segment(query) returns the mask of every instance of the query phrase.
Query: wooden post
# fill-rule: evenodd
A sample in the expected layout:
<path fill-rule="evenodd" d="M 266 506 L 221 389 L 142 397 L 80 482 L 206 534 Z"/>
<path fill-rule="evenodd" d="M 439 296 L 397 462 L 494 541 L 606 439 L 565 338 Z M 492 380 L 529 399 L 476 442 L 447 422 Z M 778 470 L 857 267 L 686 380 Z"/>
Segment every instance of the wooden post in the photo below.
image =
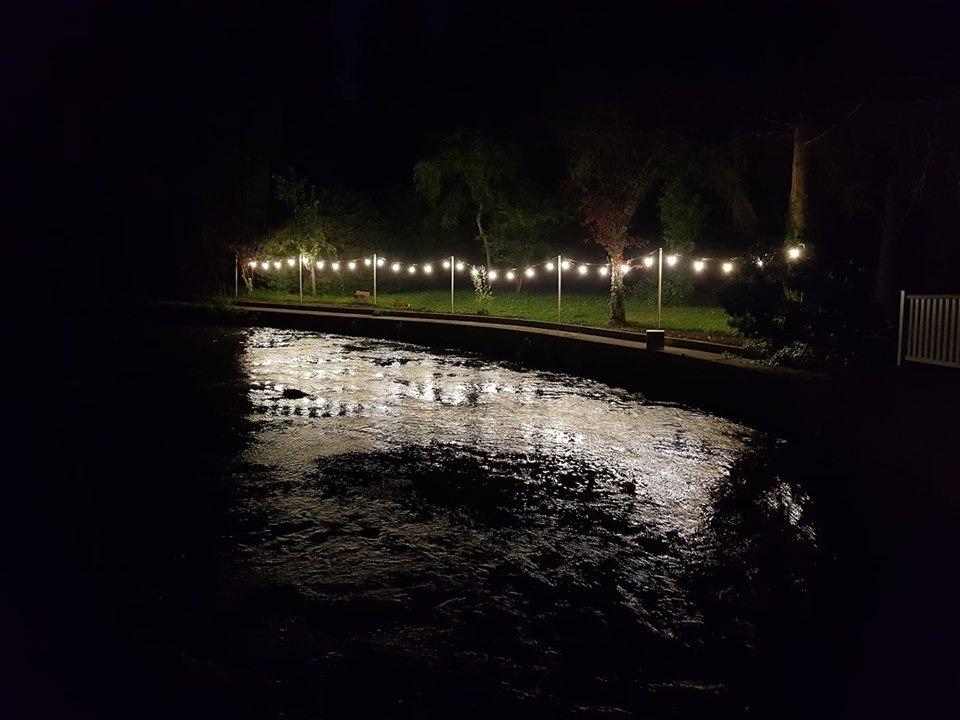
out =
<path fill-rule="evenodd" d="M 299 300 L 302 305 L 303 301 L 303 256 L 301 252 L 298 256 L 298 264 L 299 286 Z"/>
<path fill-rule="evenodd" d="M 378 257 L 375 252 L 373 255 L 373 302 L 375 306 L 377 303 L 377 271 Z"/>
<path fill-rule="evenodd" d="M 661 328 L 662 296 L 662 283 L 663 261 L 663 250 L 661 246 L 658 251 L 658 279 L 657 302 L 658 317 L 657 328 Z"/>
<path fill-rule="evenodd" d="M 905 294 L 905 290 L 901 290 L 900 293 L 899 314 L 898 331 L 897 358 L 897 366 L 899 367 L 902 362 L 902 348 L 904 325 Z"/>
<path fill-rule="evenodd" d="M 454 311 L 454 298 L 455 276 L 455 257 L 450 255 L 450 281 L 451 313 L 455 312 Z"/>
<path fill-rule="evenodd" d="M 235 254 L 235 289 L 234 298 L 238 297 L 239 293 L 239 256 Z"/>
<path fill-rule="evenodd" d="M 558 295 L 558 301 L 557 305 L 558 309 L 558 323 L 561 323 L 561 309 L 562 287 L 562 255 L 558 254 L 557 261 L 557 273 L 558 281 L 557 285 Z"/>

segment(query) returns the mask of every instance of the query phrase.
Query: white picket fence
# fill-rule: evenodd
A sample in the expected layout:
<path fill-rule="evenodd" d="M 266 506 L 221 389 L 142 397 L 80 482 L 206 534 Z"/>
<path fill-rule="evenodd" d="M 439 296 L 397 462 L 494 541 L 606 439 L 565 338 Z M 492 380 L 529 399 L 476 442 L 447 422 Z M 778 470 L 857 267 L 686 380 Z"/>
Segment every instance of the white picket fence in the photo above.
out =
<path fill-rule="evenodd" d="M 900 301 L 897 365 L 904 361 L 960 368 L 960 295 L 909 294 L 901 290 Z"/>

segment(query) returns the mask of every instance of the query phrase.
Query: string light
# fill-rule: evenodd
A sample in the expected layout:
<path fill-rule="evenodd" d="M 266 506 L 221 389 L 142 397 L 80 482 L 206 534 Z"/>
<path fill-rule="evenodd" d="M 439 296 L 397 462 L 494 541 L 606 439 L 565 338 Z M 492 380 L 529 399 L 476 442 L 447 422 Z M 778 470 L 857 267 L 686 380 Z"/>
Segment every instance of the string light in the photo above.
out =
<path fill-rule="evenodd" d="M 722 271 L 726 274 L 730 274 L 733 271 L 734 267 L 732 262 L 727 261 L 722 263 L 721 266 Z"/>
<path fill-rule="evenodd" d="M 338 272 L 340 268 L 340 263 L 338 262 L 332 262 L 331 264 L 331 268 L 334 272 Z"/>
<path fill-rule="evenodd" d="M 631 269 L 629 264 L 624 263 L 620 265 L 620 270 L 622 275 L 626 275 L 630 270 Z"/>
<path fill-rule="evenodd" d="M 790 260 L 795 260 L 800 258 L 801 254 L 801 248 L 798 246 L 794 246 L 787 249 L 787 255 Z"/>
<path fill-rule="evenodd" d="M 364 258 L 364 265 L 368 267 L 371 266 L 371 262 L 372 262 L 370 258 Z"/>
<path fill-rule="evenodd" d="M 676 265 L 677 261 L 677 255 L 668 255 L 666 259 L 668 266 L 672 266 Z"/>
<path fill-rule="evenodd" d="M 394 262 L 391 267 L 394 272 L 399 272 L 401 268 L 401 264 L 396 262 Z"/>
<path fill-rule="evenodd" d="M 698 260 L 693 263 L 693 267 L 694 271 L 698 273 L 702 272 L 705 266 L 705 262 L 702 260 Z"/>
<path fill-rule="evenodd" d="M 255 268 L 257 263 L 253 260 L 248 263 L 251 268 Z"/>
<path fill-rule="evenodd" d="M 301 254 L 300 259 L 301 265 L 305 266 L 309 264 L 309 261 L 307 257 Z"/>
<path fill-rule="evenodd" d="M 381 257 L 377 259 L 377 266 L 382 268 L 385 264 L 385 259 Z"/>
<path fill-rule="evenodd" d="M 570 268 L 570 264 L 568 260 L 563 260 L 561 264 L 561 269 L 563 270 L 567 270 Z"/>
<path fill-rule="evenodd" d="M 508 280 L 512 280 L 515 278 L 515 274 L 512 270 L 506 272 L 506 279 Z"/>
<path fill-rule="evenodd" d="M 295 259 L 293 258 L 288 258 L 287 261 L 288 266 L 292 267 L 295 263 Z"/>
<path fill-rule="evenodd" d="M 324 268 L 324 261 L 319 259 L 316 263 L 316 267 L 321 270 Z"/>
<path fill-rule="evenodd" d="M 275 269 L 280 269 L 282 264 L 281 263 L 280 261 L 274 261 L 274 263 L 273 264 Z"/>
<path fill-rule="evenodd" d="M 348 269 L 352 271 L 354 271 L 355 270 L 357 266 L 355 261 L 349 261 L 348 264 Z"/>
<path fill-rule="evenodd" d="M 270 266 L 268 262 L 262 262 L 261 264 L 261 268 L 266 271 L 267 269 L 268 271 Z"/>
<path fill-rule="evenodd" d="M 545 267 L 548 272 L 553 272 L 555 268 L 554 262 L 550 261 L 548 262 L 547 262 Z"/>
<path fill-rule="evenodd" d="M 408 268 L 408 273 L 412 275 L 416 273 L 416 266 L 411 264 Z"/>
<path fill-rule="evenodd" d="M 647 256 L 643 259 L 643 263 L 645 267 L 649 268 L 653 266 L 654 262 L 654 258 L 651 256 Z"/>
<path fill-rule="evenodd" d="M 605 277 L 608 273 L 608 267 L 604 265 L 599 268 L 599 274 L 603 277 Z"/>
<path fill-rule="evenodd" d="M 444 260 L 443 263 L 443 268 L 445 269 L 449 269 L 450 267 L 450 261 L 448 260 Z"/>
<path fill-rule="evenodd" d="M 531 278 L 535 276 L 535 272 L 533 268 L 531 267 L 532 268 L 527 268 L 524 273 L 526 277 Z"/>
<path fill-rule="evenodd" d="M 756 266 L 759 268 L 763 268 L 764 264 L 764 262 L 763 260 L 758 258 L 756 261 Z"/>
<path fill-rule="evenodd" d="M 579 274 L 584 275 L 588 272 L 588 267 L 585 265 L 579 265 L 578 270 Z"/>
<path fill-rule="evenodd" d="M 463 271 L 465 266 L 463 262 L 457 262 L 456 265 L 456 270 L 459 271 Z"/>
<path fill-rule="evenodd" d="M 495 270 L 490 270 L 487 274 L 487 278 L 491 281 L 495 281 L 497 278 L 497 271 Z"/>
<path fill-rule="evenodd" d="M 433 273 L 432 272 L 432 266 L 430 264 L 424 265 L 423 269 L 424 273 L 429 274 Z"/>

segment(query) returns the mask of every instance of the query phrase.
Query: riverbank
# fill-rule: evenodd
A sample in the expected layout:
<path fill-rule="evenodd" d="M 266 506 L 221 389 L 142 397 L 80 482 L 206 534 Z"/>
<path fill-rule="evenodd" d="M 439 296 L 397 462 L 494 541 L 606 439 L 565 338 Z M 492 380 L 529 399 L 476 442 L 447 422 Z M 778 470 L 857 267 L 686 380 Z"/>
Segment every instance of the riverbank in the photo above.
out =
<path fill-rule="evenodd" d="M 376 308 L 386 312 L 413 311 L 447 314 L 477 315 L 478 308 L 475 295 L 470 289 L 455 292 L 453 310 L 449 291 L 380 292 L 376 307 L 368 300 L 357 300 L 350 294 L 304 294 L 303 304 L 313 306 L 357 307 Z M 729 326 L 727 313 L 721 307 L 713 305 L 687 305 L 663 308 L 661 326 L 674 336 L 735 345 L 742 345 L 742 337 Z M 556 294 L 497 291 L 485 307 L 490 316 L 557 323 L 558 319 Z M 563 323 L 598 328 L 609 327 L 609 300 L 606 296 L 570 294 L 563 297 L 560 317 Z M 623 331 L 640 332 L 657 327 L 657 308 L 637 298 L 628 297 L 626 301 L 627 323 Z M 299 294 L 262 290 L 241 294 L 238 300 L 281 303 L 299 303 Z"/>

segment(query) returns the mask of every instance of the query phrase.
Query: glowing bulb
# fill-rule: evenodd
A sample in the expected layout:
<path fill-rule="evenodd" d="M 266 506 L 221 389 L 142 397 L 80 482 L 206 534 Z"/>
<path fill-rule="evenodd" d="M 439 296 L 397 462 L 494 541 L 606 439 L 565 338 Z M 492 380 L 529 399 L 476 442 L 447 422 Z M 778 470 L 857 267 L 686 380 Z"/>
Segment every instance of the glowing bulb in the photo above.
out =
<path fill-rule="evenodd" d="M 275 269 L 280 269 L 282 264 L 280 261 L 274 261 L 274 263 L 273 264 Z"/>
<path fill-rule="evenodd" d="M 506 272 L 506 279 L 508 280 L 512 280 L 515 278 L 515 274 L 512 270 Z"/>
<path fill-rule="evenodd" d="M 757 259 L 756 262 L 757 267 L 759 268 L 763 268 L 764 264 L 764 261 L 761 259 Z"/>
<path fill-rule="evenodd" d="M 472 276 L 476 276 L 480 273 L 477 267 L 471 267 L 470 273 Z"/>
<path fill-rule="evenodd" d="M 490 270 L 487 275 L 488 280 L 493 281 L 497 279 L 497 271 L 495 270 Z"/>
<path fill-rule="evenodd" d="M 262 262 L 261 264 L 261 268 L 264 270 L 269 270 L 269 263 L 267 262 Z"/>
<path fill-rule="evenodd" d="M 620 267 L 621 274 L 625 275 L 631 270 L 630 265 L 625 263 L 626 264 L 621 264 Z"/>
<path fill-rule="evenodd" d="M 382 268 L 385 264 L 385 259 L 383 258 L 378 258 L 377 261 L 377 266 Z"/>
<path fill-rule="evenodd" d="M 369 267 L 372 263 L 371 259 L 369 258 L 364 258 L 364 265 Z"/>
<path fill-rule="evenodd" d="M 799 259 L 801 254 L 801 250 L 799 246 L 793 246 L 788 249 L 787 254 L 789 259 L 794 260 Z"/>
<path fill-rule="evenodd" d="M 416 266 L 411 264 L 408 268 L 408 273 L 411 274 L 415 274 L 416 272 Z"/>
<path fill-rule="evenodd" d="M 693 268 L 695 272 L 700 273 L 704 269 L 705 265 L 704 260 L 698 260 L 693 263 Z"/>
<path fill-rule="evenodd" d="M 465 266 L 463 262 L 462 261 L 456 263 L 456 270 L 459 271 L 463 271 Z"/>
<path fill-rule="evenodd" d="M 647 256 L 643 259 L 643 263 L 645 267 L 649 268 L 653 266 L 654 262 L 654 258 L 651 256 Z"/>
<path fill-rule="evenodd" d="M 331 267 L 334 272 L 338 272 L 340 268 L 340 263 L 338 262 L 331 262 Z"/>
<path fill-rule="evenodd" d="M 734 267 L 732 262 L 724 262 L 720 265 L 722 270 L 725 274 L 730 274 L 733 270 Z"/>
<path fill-rule="evenodd" d="M 554 262 L 550 261 L 551 262 L 547 262 L 545 267 L 548 272 L 553 272 L 555 268 Z"/>
<path fill-rule="evenodd" d="M 599 268 L 599 272 L 600 276 L 605 277 L 608 273 L 608 267 L 606 266 L 602 266 Z"/>
<path fill-rule="evenodd" d="M 400 263 L 396 263 L 396 262 L 391 265 L 392 270 L 395 272 L 399 272 L 401 268 L 401 267 Z"/>
<path fill-rule="evenodd" d="M 249 263 L 248 263 L 251 268 L 255 268 L 257 263 L 255 262 L 257 261 L 249 261 Z"/>
<path fill-rule="evenodd" d="M 432 272 L 432 266 L 428 264 L 423 266 L 423 272 L 427 274 L 431 274 Z"/>
<path fill-rule="evenodd" d="M 561 264 L 561 269 L 563 270 L 567 270 L 571 267 L 569 261 L 564 260 Z"/>
<path fill-rule="evenodd" d="M 325 264 L 323 260 L 318 260 L 316 263 L 316 267 L 321 270 L 323 269 Z"/>
<path fill-rule="evenodd" d="M 449 260 L 445 260 L 444 262 L 443 260 L 443 268 L 445 269 L 449 269 L 450 267 L 450 262 Z"/>
<path fill-rule="evenodd" d="M 308 258 L 307 260 L 306 256 L 301 255 L 300 257 L 301 265 L 308 265 L 309 263 Z"/>
<path fill-rule="evenodd" d="M 676 255 L 668 255 L 666 259 L 668 266 L 673 266 L 677 263 L 677 259 L 678 259 Z"/>
<path fill-rule="evenodd" d="M 524 273 L 526 277 L 530 278 L 534 277 L 535 273 L 534 269 L 532 268 L 527 268 Z"/>
<path fill-rule="evenodd" d="M 288 266 L 292 267 L 295 263 L 295 259 L 293 258 L 288 258 L 287 261 Z"/>
<path fill-rule="evenodd" d="M 348 264 L 348 269 L 352 271 L 356 269 L 357 266 L 355 261 L 349 261 Z"/>
<path fill-rule="evenodd" d="M 588 272 L 588 267 L 585 265 L 579 265 L 578 270 L 579 274 L 584 275 Z"/>

